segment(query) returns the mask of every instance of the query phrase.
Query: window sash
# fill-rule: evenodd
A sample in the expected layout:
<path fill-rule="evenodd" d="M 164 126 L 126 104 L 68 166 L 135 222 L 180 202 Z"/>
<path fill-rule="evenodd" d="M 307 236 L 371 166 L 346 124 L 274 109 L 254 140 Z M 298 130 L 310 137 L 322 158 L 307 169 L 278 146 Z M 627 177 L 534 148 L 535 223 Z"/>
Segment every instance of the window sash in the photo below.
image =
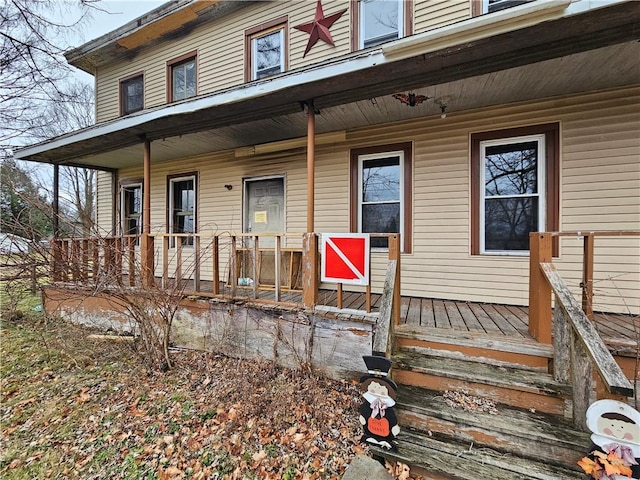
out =
<path fill-rule="evenodd" d="M 123 114 L 129 114 L 143 109 L 144 95 L 143 80 L 143 76 L 138 76 L 121 82 L 121 93 Z"/>
<path fill-rule="evenodd" d="M 284 72 L 285 68 L 285 60 L 284 27 L 280 26 L 270 30 L 260 32 L 251 38 L 251 57 L 252 63 L 251 68 L 252 72 L 251 76 L 254 80 Z M 261 55 L 260 49 L 260 40 L 264 40 L 268 37 L 274 38 L 278 38 L 277 52 L 272 59 L 266 59 L 270 62 L 266 65 L 260 65 Z"/>
<path fill-rule="evenodd" d="M 546 168 L 546 143 L 544 134 L 482 141 L 479 145 L 480 152 L 479 185 L 479 244 L 481 254 L 512 255 L 525 255 L 529 254 L 528 243 L 528 233 L 533 228 L 537 231 L 544 231 L 546 223 Z M 498 146 L 503 147 L 534 142 L 537 146 L 535 186 L 531 192 L 515 194 L 487 194 L 487 174 L 486 170 L 487 150 L 491 147 Z M 489 233 L 487 223 L 487 216 L 490 206 L 500 204 L 500 210 L 507 214 L 502 217 L 503 223 L 508 223 L 511 227 L 512 233 L 516 236 L 504 237 L 503 244 L 521 245 L 523 248 L 491 248 L 487 244 L 498 240 L 487 241 Z M 524 215 L 522 205 L 526 204 L 528 199 L 531 206 L 531 215 L 537 217 L 534 222 L 516 222 L 515 215 Z M 521 233 L 519 242 L 515 230 L 520 226 L 525 228 L 527 238 Z M 494 220 L 499 222 L 499 215 L 495 215 Z M 511 210 L 507 210 L 511 204 Z M 512 215 L 508 219 L 507 215 Z"/>
<path fill-rule="evenodd" d="M 170 213 L 169 218 L 169 233 L 196 233 L 196 198 L 196 176 L 184 176 L 170 179 L 169 196 L 170 203 L 169 208 Z M 192 246 L 194 243 L 194 237 L 180 237 L 180 245 L 185 246 Z M 171 237 L 170 248 L 176 247 L 175 237 Z M 184 204 L 186 200 L 187 205 Z"/>
<path fill-rule="evenodd" d="M 360 10 L 359 13 L 360 23 L 359 27 L 360 35 L 360 48 L 367 48 L 373 46 L 402 37 L 404 29 L 403 21 L 404 17 L 404 2 L 401 0 L 360 0 L 359 5 Z M 391 3 L 395 3 L 397 7 L 397 17 L 395 29 L 389 26 L 381 31 L 373 33 L 367 28 L 367 24 L 371 26 L 371 22 L 376 20 L 375 8 L 386 7 Z"/>
<path fill-rule="evenodd" d="M 192 97 L 196 95 L 196 59 L 194 57 L 171 67 L 172 81 L 172 97 L 173 101 L 181 100 Z"/>
<path fill-rule="evenodd" d="M 142 232 L 143 209 L 142 204 L 143 200 L 142 195 L 142 183 L 126 184 L 121 187 L 120 200 L 121 224 L 121 231 L 123 235 L 136 235 L 136 245 L 139 245 L 139 237 Z"/>
<path fill-rule="evenodd" d="M 536 0 L 483 0 L 482 3 L 483 8 L 482 13 L 491 13 L 510 8 L 517 6 L 522 4 L 529 3 Z"/>
<path fill-rule="evenodd" d="M 399 233 L 404 234 L 404 184 L 405 180 L 404 175 L 404 151 L 392 151 L 358 156 L 358 199 L 357 222 L 358 232 L 365 233 Z M 391 167 L 397 168 L 397 176 L 399 184 L 397 188 L 397 193 L 394 192 L 396 198 L 365 200 L 364 175 L 366 169 Z M 373 214 L 377 213 L 381 214 L 385 211 L 390 212 L 393 209 L 387 208 L 378 209 L 370 207 L 383 206 L 393 207 L 394 205 L 398 205 L 397 220 L 397 227 L 394 232 L 390 231 L 373 231 L 371 227 L 367 228 L 367 224 L 370 224 L 369 219 L 365 217 L 365 212 L 369 211 Z M 388 240 L 384 238 L 371 237 L 370 243 L 372 249 L 388 249 Z M 375 159 L 390 165 L 379 166 L 375 167 Z M 367 162 L 374 165 L 374 166 L 366 167 Z M 397 215 L 394 211 L 392 215 Z"/>

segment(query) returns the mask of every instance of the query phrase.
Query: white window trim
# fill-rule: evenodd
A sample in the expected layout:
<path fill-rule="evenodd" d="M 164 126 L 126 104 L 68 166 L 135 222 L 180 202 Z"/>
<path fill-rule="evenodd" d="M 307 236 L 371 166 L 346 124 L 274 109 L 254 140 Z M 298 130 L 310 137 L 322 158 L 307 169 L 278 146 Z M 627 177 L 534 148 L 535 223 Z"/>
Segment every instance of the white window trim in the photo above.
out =
<path fill-rule="evenodd" d="M 168 232 L 171 234 L 175 233 L 174 228 L 174 184 L 183 181 L 193 180 L 194 190 L 194 207 L 193 211 L 194 221 L 194 233 L 197 233 L 197 206 L 198 202 L 197 179 L 197 175 L 186 175 L 186 176 L 170 178 L 169 181 L 169 219 Z M 170 248 L 176 248 L 179 243 L 175 241 L 175 237 L 171 237 Z M 192 245 L 186 245 L 182 244 L 180 248 L 192 248 Z"/>
<path fill-rule="evenodd" d="M 404 202 L 405 192 L 404 164 L 405 160 L 403 150 L 388 151 L 371 154 L 358 155 L 358 194 L 357 227 L 359 233 L 367 233 L 362 231 L 362 206 L 367 203 L 369 204 L 396 203 L 396 201 L 363 202 L 362 181 L 363 163 L 369 160 L 373 160 L 381 158 L 395 157 L 399 157 L 400 180 L 399 198 L 400 208 L 400 216 L 399 229 L 401 234 L 404 235 L 404 214 L 405 206 Z M 371 247 L 371 251 L 376 252 L 386 252 L 389 248 L 375 247 Z M 404 242 L 401 242 L 401 253 L 404 253 Z"/>
<path fill-rule="evenodd" d="M 546 136 L 542 134 L 517 137 L 512 137 L 482 141 L 479 143 L 480 165 L 479 171 L 480 175 L 479 204 L 480 254 L 485 255 L 529 256 L 529 250 L 491 250 L 487 251 L 485 248 L 485 189 L 486 175 L 485 173 L 486 147 L 507 145 L 517 143 L 536 141 L 538 144 L 537 175 L 538 183 L 537 193 L 533 194 L 496 196 L 492 198 L 538 197 L 538 231 L 544 231 L 546 223 L 546 150 Z"/>
<path fill-rule="evenodd" d="M 143 194 L 142 190 L 143 186 L 141 182 L 136 182 L 132 183 L 122 184 L 120 190 L 120 206 L 121 218 L 120 225 L 121 231 L 123 235 L 127 235 L 127 213 L 125 191 L 129 189 L 140 188 L 141 194 Z M 140 213 L 139 223 L 138 228 L 140 233 L 142 233 L 143 218 L 144 214 L 144 208 Z"/>
<path fill-rule="evenodd" d="M 284 26 L 279 26 L 263 31 L 259 32 L 253 35 L 250 40 L 251 44 L 251 79 L 254 80 L 258 79 L 257 63 L 258 54 L 257 49 L 257 40 L 265 36 L 278 32 L 280 41 L 280 73 L 285 72 L 285 55 L 286 57 L 284 38 Z"/>
<path fill-rule="evenodd" d="M 370 0 L 360 0 L 359 5 L 359 35 L 359 48 L 361 49 L 365 48 L 364 43 L 365 45 L 365 16 L 363 11 L 364 5 Z M 404 36 L 404 7 L 404 0 L 397 0 L 398 10 L 398 39 L 403 38 Z M 484 1 L 488 2 L 488 0 L 482 0 Z"/>

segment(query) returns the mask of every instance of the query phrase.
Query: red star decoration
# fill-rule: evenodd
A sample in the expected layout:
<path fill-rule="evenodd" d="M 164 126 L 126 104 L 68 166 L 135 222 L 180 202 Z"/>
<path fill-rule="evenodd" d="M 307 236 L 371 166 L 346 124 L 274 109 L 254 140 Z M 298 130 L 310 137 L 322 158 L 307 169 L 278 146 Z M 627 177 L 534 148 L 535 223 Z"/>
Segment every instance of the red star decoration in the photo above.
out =
<path fill-rule="evenodd" d="M 318 0 L 314 20 L 310 23 L 294 26 L 295 29 L 308 33 L 310 35 L 303 57 L 304 58 L 311 48 L 316 44 L 319 39 L 332 46 L 334 46 L 334 42 L 330 33 L 329 28 L 345 13 L 347 9 L 341 11 L 327 17 L 324 16 L 321 0 Z"/>

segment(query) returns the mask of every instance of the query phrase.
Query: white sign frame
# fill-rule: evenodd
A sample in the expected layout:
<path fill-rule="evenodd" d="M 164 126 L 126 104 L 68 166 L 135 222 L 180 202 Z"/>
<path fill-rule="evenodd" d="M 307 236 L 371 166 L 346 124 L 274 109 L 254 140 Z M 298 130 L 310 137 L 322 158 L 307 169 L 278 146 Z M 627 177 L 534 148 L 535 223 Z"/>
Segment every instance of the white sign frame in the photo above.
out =
<path fill-rule="evenodd" d="M 322 254 L 321 271 L 321 281 L 329 283 L 339 283 L 343 284 L 365 286 L 369 285 L 370 275 L 370 235 L 367 233 L 323 233 L 321 237 L 321 250 Z M 353 264 L 339 249 L 333 242 L 331 238 L 358 238 L 364 240 L 364 272 L 360 272 Z M 358 278 L 352 279 L 347 279 L 327 276 L 326 271 L 327 255 L 326 257 L 327 242 L 331 247 L 347 266 Z"/>

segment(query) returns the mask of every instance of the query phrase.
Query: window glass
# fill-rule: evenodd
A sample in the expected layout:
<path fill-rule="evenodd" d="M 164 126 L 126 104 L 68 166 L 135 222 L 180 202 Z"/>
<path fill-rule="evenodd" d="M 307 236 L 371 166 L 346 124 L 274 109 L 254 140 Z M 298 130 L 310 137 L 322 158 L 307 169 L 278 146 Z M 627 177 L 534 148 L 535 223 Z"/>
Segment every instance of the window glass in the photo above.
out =
<path fill-rule="evenodd" d="M 396 153 L 392 155 L 386 155 L 368 159 L 365 157 L 361 159 L 361 190 L 360 231 L 366 233 L 399 233 L 402 223 L 401 201 L 402 197 L 401 184 L 402 166 L 402 153 Z M 371 237 L 371 247 L 388 247 L 387 239 Z"/>
<path fill-rule="evenodd" d="M 121 90 L 122 112 L 124 115 L 138 111 L 143 109 L 143 77 L 141 75 L 121 82 Z"/>
<path fill-rule="evenodd" d="M 494 12 L 519 5 L 532 2 L 537 0 L 484 0 L 485 12 L 489 13 Z"/>
<path fill-rule="evenodd" d="M 396 39 L 401 36 L 402 28 L 402 1 L 398 0 L 363 0 L 360 2 L 361 8 L 360 12 L 361 20 L 361 46 L 365 48 Z"/>
<path fill-rule="evenodd" d="M 171 207 L 172 211 L 172 216 L 171 233 L 195 233 L 195 177 L 188 177 L 190 178 L 172 179 L 170 186 L 171 190 L 170 194 L 172 203 Z M 180 238 L 182 245 L 193 245 L 193 237 Z M 173 246 L 175 242 L 171 242 Z"/>
<path fill-rule="evenodd" d="M 123 213 L 123 218 L 122 231 L 124 235 L 140 235 L 142 230 L 142 188 L 141 184 L 130 184 L 132 185 L 127 185 L 122 188 L 122 205 L 121 210 Z M 136 239 L 136 245 L 140 240 Z"/>
<path fill-rule="evenodd" d="M 541 204 L 544 198 L 541 194 L 544 189 L 541 179 L 543 170 L 544 160 L 541 156 L 543 152 L 543 139 L 534 137 L 525 141 L 511 140 L 481 143 L 484 188 L 482 193 L 483 231 L 483 252 L 502 252 L 529 251 L 529 233 L 541 230 L 544 225 Z"/>
<path fill-rule="evenodd" d="M 194 57 L 177 65 L 172 65 L 172 97 L 173 101 L 181 100 L 192 97 L 196 95 L 196 61 Z"/>
<path fill-rule="evenodd" d="M 279 73 L 284 72 L 284 57 L 283 36 L 284 30 L 281 28 L 272 32 L 253 37 L 251 41 L 252 49 L 252 79 L 258 79 Z"/>

